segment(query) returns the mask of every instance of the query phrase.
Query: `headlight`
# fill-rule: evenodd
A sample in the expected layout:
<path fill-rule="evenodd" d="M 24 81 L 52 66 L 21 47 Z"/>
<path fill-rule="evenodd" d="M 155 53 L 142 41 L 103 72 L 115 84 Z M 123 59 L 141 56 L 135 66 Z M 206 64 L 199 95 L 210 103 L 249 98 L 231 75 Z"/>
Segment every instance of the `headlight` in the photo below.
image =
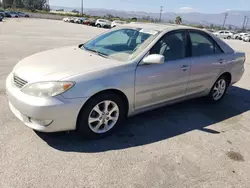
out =
<path fill-rule="evenodd" d="M 73 82 L 60 82 L 52 81 L 50 82 L 42 82 L 32 83 L 25 86 L 21 89 L 22 92 L 26 94 L 38 97 L 52 97 L 61 94 L 65 92 L 74 86 L 75 83 Z"/>

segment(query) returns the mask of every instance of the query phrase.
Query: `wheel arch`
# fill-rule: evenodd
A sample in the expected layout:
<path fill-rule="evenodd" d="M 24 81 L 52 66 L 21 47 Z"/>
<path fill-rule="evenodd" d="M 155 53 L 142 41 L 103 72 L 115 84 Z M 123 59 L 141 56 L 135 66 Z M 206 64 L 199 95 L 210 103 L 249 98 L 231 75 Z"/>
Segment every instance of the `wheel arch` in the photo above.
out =
<path fill-rule="evenodd" d="M 128 115 L 129 109 L 129 102 L 128 98 L 125 94 L 125 93 L 118 89 L 107 89 L 100 91 L 92 95 L 82 106 L 79 112 L 78 113 L 76 123 L 77 126 L 78 122 L 79 120 L 79 116 L 86 105 L 88 105 L 89 101 L 95 97 L 99 95 L 101 95 L 105 93 L 110 93 L 118 95 L 120 98 L 121 96 L 121 98 L 124 103 L 126 115 Z M 78 127 L 76 126 L 76 128 Z"/>
<path fill-rule="evenodd" d="M 210 85 L 207 89 L 207 93 L 211 92 L 212 89 L 214 85 L 218 79 L 224 76 L 226 77 L 228 82 L 228 86 L 230 86 L 232 80 L 232 76 L 230 72 L 227 71 L 222 73 L 216 78 L 215 77 L 215 81 L 214 79 L 210 84 Z"/>
<path fill-rule="evenodd" d="M 225 77 L 226 78 L 228 82 L 227 81 L 228 87 L 230 85 L 232 80 L 232 76 L 231 73 L 227 72 L 225 72 L 218 77 L 218 78 Z"/>

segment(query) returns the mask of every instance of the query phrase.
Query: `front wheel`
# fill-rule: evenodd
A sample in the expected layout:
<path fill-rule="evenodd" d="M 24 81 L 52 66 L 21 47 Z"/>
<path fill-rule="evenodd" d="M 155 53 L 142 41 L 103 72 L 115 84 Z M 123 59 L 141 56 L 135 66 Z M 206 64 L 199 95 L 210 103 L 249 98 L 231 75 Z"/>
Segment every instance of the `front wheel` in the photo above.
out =
<path fill-rule="evenodd" d="M 217 102 L 221 101 L 225 94 L 229 85 L 228 80 L 229 79 L 225 79 L 227 78 L 223 76 L 221 77 L 216 81 L 211 90 L 208 96 L 209 100 L 213 102 Z"/>
<path fill-rule="evenodd" d="M 99 138 L 107 136 L 114 131 L 125 118 L 126 111 L 124 107 L 124 104 L 120 96 L 112 93 L 105 93 L 101 94 L 94 97 L 88 101 L 79 114 L 77 124 L 77 130 L 85 137 L 83 138 L 88 138 L 92 139 L 95 138 Z"/>
<path fill-rule="evenodd" d="M 228 36 L 227 39 L 231 39 L 231 36 Z"/>

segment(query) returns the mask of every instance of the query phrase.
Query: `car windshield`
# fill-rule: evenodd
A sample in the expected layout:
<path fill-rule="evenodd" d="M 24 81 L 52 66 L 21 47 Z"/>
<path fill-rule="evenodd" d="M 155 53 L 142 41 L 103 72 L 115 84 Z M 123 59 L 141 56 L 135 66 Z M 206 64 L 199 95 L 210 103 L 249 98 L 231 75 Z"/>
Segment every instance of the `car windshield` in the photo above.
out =
<path fill-rule="evenodd" d="M 115 30 L 104 34 L 95 38 L 84 44 L 81 48 L 86 50 L 91 51 L 103 56 L 121 61 L 128 61 L 132 59 L 139 53 L 157 36 L 159 32 L 154 30 L 136 29 L 118 29 L 120 30 Z"/>

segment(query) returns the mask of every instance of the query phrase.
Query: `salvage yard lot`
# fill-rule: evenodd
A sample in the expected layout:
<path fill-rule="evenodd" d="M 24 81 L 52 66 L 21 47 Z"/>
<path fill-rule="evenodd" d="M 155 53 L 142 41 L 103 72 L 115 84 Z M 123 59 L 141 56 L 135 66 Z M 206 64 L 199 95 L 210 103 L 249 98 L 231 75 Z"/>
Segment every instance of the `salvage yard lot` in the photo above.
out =
<path fill-rule="evenodd" d="M 250 90 L 250 43 L 228 40 L 227 41 L 233 48 L 247 53 L 247 60 L 245 66 L 246 71 L 242 80 L 230 89 L 229 93 L 221 103 L 216 105 L 208 104 L 201 99 L 197 99 L 166 107 L 139 115 L 128 120 L 125 126 L 113 136 L 100 140 L 86 142 L 73 134 L 60 133 L 43 135 L 36 133 L 22 124 L 9 110 L 6 98 L 4 82 L 7 75 L 18 61 L 27 56 L 37 52 L 67 45 L 77 45 L 106 30 L 86 26 L 67 23 L 60 21 L 32 19 L 9 19 L 0 24 L 0 168 L 0 188 L 39 187 L 43 188 L 68 187 L 132 187 L 138 188 L 151 187 L 173 187 L 177 188 L 190 187 L 194 188 L 207 187 L 219 188 L 242 187 L 249 187 L 250 177 Z"/>

